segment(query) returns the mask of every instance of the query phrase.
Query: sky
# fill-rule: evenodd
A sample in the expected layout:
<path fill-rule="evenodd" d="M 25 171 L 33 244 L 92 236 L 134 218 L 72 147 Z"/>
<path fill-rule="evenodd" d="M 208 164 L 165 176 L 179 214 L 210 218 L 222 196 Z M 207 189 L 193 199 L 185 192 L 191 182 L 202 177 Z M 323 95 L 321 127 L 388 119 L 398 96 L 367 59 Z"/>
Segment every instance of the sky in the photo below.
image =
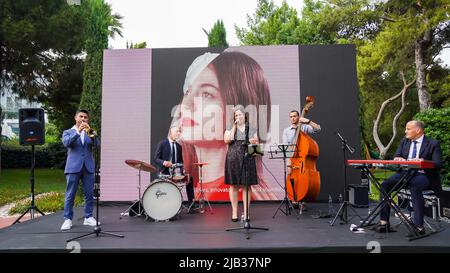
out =
<path fill-rule="evenodd" d="M 257 0 L 106 0 L 112 7 L 113 13 L 117 13 L 123 16 L 122 22 L 123 26 L 123 37 L 118 36 L 114 39 L 109 38 L 109 47 L 115 49 L 125 49 L 127 41 L 135 43 L 146 42 L 148 48 L 168 48 L 191 47 L 207 47 L 208 43 L 207 37 L 202 28 L 209 31 L 218 19 L 222 19 L 226 29 L 229 46 L 238 46 L 239 42 L 235 33 L 235 25 L 242 27 L 247 27 L 247 15 L 253 17 L 257 4 Z M 299 13 L 303 5 L 303 0 L 287 0 L 288 5 L 296 8 Z M 446 49 L 440 56 L 446 64 L 450 66 L 450 49 Z M 281 6 L 282 0 L 275 0 L 276 5 Z"/>

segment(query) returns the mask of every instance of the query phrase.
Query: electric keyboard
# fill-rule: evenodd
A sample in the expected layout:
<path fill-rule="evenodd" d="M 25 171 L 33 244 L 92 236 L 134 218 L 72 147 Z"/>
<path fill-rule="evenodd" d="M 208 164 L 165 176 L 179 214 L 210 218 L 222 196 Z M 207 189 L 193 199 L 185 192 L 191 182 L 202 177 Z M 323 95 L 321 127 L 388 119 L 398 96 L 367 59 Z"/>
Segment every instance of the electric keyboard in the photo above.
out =
<path fill-rule="evenodd" d="M 434 168 L 434 164 L 433 161 L 429 161 L 425 160 L 425 161 L 410 160 L 406 161 L 386 160 L 347 160 L 347 165 L 352 166 L 363 166 L 371 168 L 377 167 L 382 168 L 395 168 L 400 167 L 407 168 L 426 169 L 430 169 Z"/>

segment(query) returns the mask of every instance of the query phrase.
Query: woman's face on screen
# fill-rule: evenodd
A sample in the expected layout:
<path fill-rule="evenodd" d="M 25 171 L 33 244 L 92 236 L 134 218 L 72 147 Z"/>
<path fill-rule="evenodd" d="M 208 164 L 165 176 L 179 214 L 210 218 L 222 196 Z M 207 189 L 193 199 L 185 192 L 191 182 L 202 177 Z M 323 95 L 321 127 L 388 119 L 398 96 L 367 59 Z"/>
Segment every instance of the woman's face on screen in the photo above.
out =
<path fill-rule="evenodd" d="M 221 95 L 217 76 L 214 70 L 208 65 L 196 78 L 184 96 L 180 108 L 179 121 L 182 128 L 182 138 L 186 141 L 198 143 L 205 141 L 222 140 L 223 136 L 223 125 L 224 111 L 223 107 L 224 103 Z"/>

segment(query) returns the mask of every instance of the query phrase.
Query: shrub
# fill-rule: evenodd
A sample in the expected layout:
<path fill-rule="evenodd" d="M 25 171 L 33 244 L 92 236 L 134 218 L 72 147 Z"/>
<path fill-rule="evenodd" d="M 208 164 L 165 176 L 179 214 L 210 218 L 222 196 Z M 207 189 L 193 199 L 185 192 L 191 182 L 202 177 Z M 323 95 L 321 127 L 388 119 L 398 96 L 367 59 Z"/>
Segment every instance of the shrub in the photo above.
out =
<path fill-rule="evenodd" d="M 419 120 L 425 123 L 425 133 L 426 135 L 439 141 L 442 151 L 442 156 L 443 166 L 441 170 L 441 174 L 442 184 L 446 186 L 450 186 L 450 163 L 449 165 L 450 157 L 450 135 L 449 131 L 450 125 L 450 106 L 445 108 L 437 109 L 430 109 L 426 111 L 419 113 L 415 115 L 415 119 Z"/>
<path fill-rule="evenodd" d="M 10 140 L 2 143 L 1 148 L 2 149 L 1 158 L 2 168 L 31 168 L 31 146 L 21 146 L 16 139 L 15 141 Z M 35 146 L 35 168 L 64 168 L 66 155 L 66 150 L 61 142 L 56 142 L 52 143 L 47 143 L 44 145 Z"/>

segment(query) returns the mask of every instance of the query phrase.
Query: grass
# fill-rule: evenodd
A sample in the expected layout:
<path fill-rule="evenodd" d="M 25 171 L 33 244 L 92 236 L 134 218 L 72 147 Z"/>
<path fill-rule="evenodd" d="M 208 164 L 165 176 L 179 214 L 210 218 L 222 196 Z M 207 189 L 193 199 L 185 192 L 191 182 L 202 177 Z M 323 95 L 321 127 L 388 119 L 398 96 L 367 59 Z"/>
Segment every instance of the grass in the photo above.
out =
<path fill-rule="evenodd" d="M 53 212 L 64 209 L 64 200 L 65 196 L 64 193 L 51 192 L 44 195 L 40 196 L 36 198 L 35 203 L 38 208 L 44 212 Z M 15 206 L 10 209 L 9 213 L 10 215 L 19 214 L 25 212 L 28 207 L 30 203 L 29 197 L 25 200 L 19 201 Z M 83 199 L 81 195 L 77 194 L 75 198 L 75 206 L 83 205 Z"/>
<path fill-rule="evenodd" d="M 395 173 L 396 172 L 392 171 L 381 169 L 376 169 L 372 171 L 374 175 L 378 180 L 380 183 Z M 379 192 L 378 190 L 373 183 L 370 183 L 371 190 L 371 194 L 369 196 L 370 199 L 375 201 L 379 201 Z"/>
<path fill-rule="evenodd" d="M 35 195 L 46 193 L 52 193 L 36 200 L 36 203 L 39 208 L 47 212 L 51 212 L 63 209 L 64 203 L 64 196 L 66 184 L 65 176 L 63 170 L 59 169 L 35 169 Z M 0 206 L 1 206 L 24 199 L 30 196 L 31 187 L 30 182 L 30 169 L 2 169 L 0 176 Z M 19 202 L 9 213 L 19 213 L 25 211 L 29 205 L 29 201 Z M 79 189 L 75 202 L 75 206 L 82 204 L 81 195 Z"/>

